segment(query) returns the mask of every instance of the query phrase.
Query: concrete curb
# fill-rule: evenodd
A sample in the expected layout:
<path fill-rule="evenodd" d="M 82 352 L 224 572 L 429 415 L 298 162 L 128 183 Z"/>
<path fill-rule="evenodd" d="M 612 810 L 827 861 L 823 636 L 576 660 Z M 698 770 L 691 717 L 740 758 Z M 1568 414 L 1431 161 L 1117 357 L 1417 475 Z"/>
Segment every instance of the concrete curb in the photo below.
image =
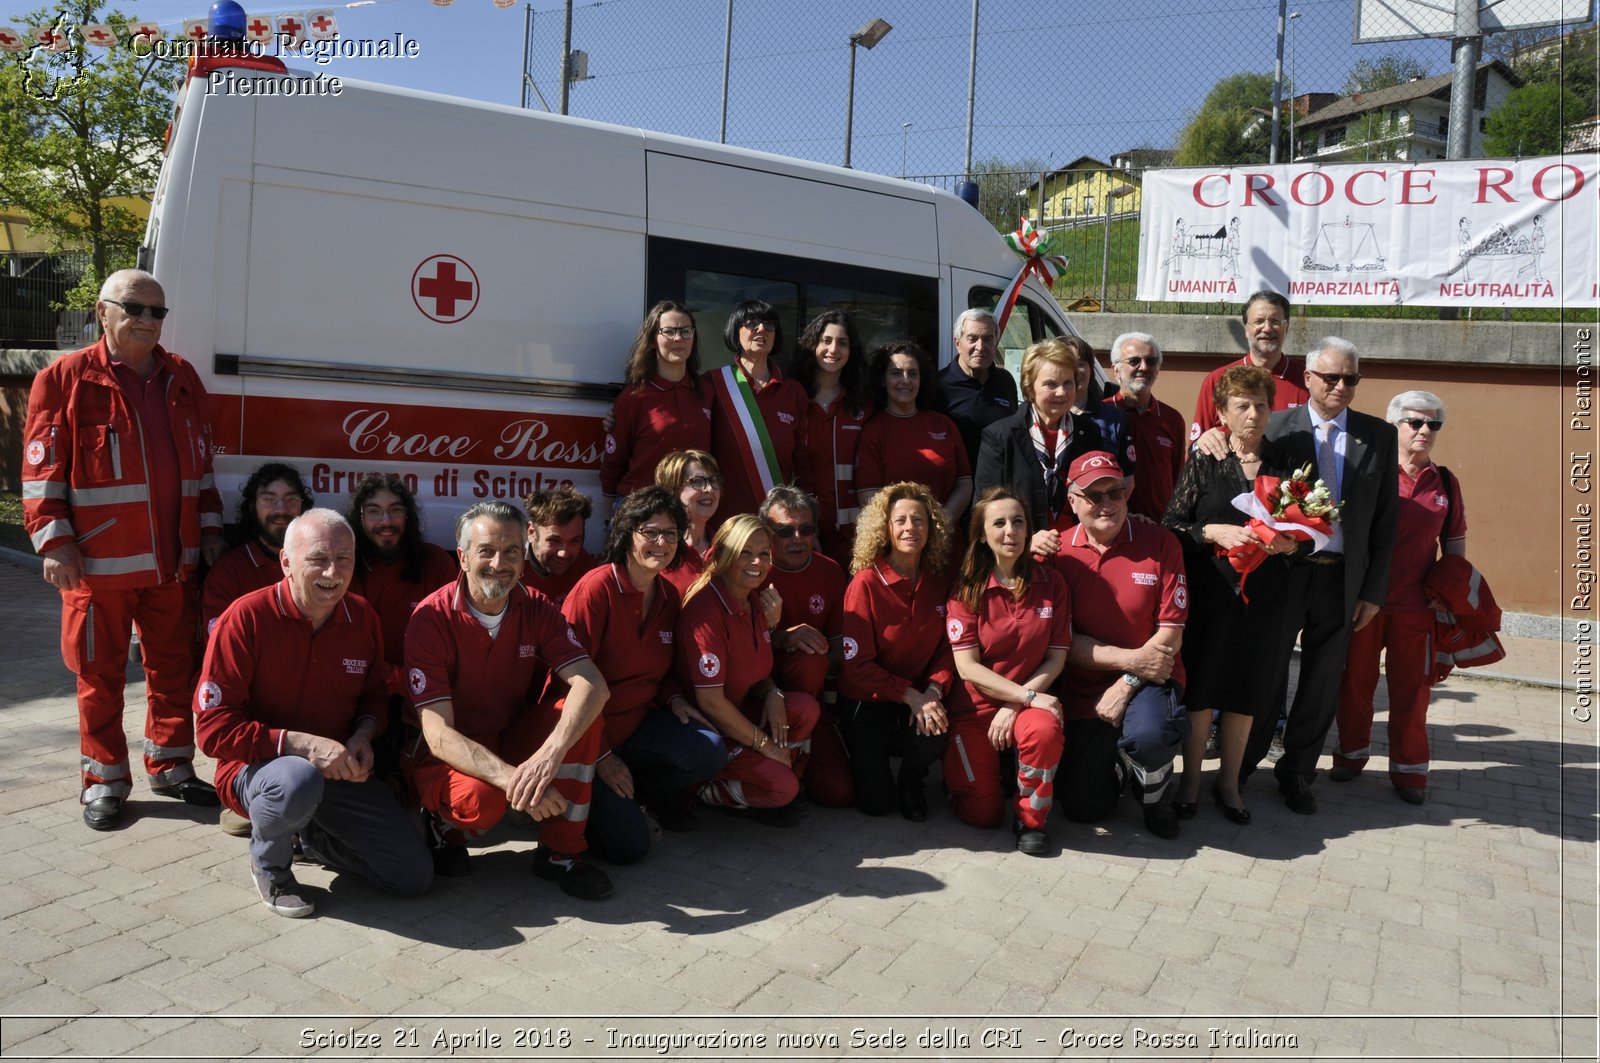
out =
<path fill-rule="evenodd" d="M 43 558 L 38 555 L 5 547 L 0 547 L 0 560 L 18 567 L 30 568 L 42 572 Z"/>

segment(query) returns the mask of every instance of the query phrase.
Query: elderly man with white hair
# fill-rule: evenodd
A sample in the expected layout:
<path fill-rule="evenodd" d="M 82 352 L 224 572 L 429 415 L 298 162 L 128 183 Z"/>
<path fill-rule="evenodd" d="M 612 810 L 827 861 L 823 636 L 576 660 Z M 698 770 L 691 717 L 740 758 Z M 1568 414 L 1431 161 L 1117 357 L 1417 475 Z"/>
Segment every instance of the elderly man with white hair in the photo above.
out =
<path fill-rule="evenodd" d="M 983 430 L 990 424 L 1015 413 L 1019 401 L 1016 381 L 999 362 L 999 335 L 996 320 L 990 310 L 972 307 L 962 312 L 955 321 L 953 335 L 956 357 L 939 373 L 939 382 L 946 404 L 944 411 L 958 426 L 971 464 L 976 464 Z"/>
<path fill-rule="evenodd" d="M 289 526 L 281 556 L 284 580 L 246 595 L 225 609 L 210 637 L 196 695 L 197 727 L 202 749 L 217 761 L 216 784 L 224 803 L 251 822 L 250 867 L 261 901 L 276 914 L 293 918 L 311 915 L 315 903 L 295 879 L 292 868 L 296 837 L 306 857 L 336 870 L 353 872 L 381 890 L 415 896 L 428 889 L 434 875 L 429 850 L 388 786 L 373 778 L 373 740 L 384 728 L 388 714 L 387 668 L 378 616 L 362 598 L 347 594 L 355 566 L 355 534 L 346 520 L 334 510 L 317 508 L 298 516 Z"/>
<path fill-rule="evenodd" d="M 139 631 L 148 702 L 142 752 L 151 792 L 194 805 L 217 805 L 212 787 L 195 777 L 192 696 L 195 670 L 199 564 L 215 562 L 224 552 L 222 503 L 213 481 L 210 411 L 206 392 L 192 365 L 159 345 L 169 308 L 162 286 L 145 271 L 123 270 L 107 276 L 95 308 L 104 336 L 92 346 L 64 355 L 36 376 L 30 393 L 23 437 L 22 499 L 25 527 L 43 561 L 43 577 L 62 595 L 61 646 L 66 665 L 77 675 L 82 813 L 86 826 L 101 831 L 119 828 L 132 786 L 123 714 L 130 629 Z"/>
<path fill-rule="evenodd" d="M 1388 403 L 1387 420 L 1398 432 L 1398 519 L 1386 603 L 1372 621 L 1352 635 L 1337 711 L 1338 736 L 1329 777 L 1334 782 L 1350 781 L 1363 771 L 1369 758 L 1380 653 L 1385 655 L 1388 696 L 1389 779 L 1400 799 L 1417 806 L 1426 801 L 1429 758 L 1426 718 L 1432 688 L 1434 607 L 1424 583 L 1439 554 L 1465 555 L 1467 527 L 1460 487 L 1454 473 L 1432 461 L 1432 451 L 1447 417 L 1443 400 L 1431 392 L 1411 389 L 1396 396 Z"/>
<path fill-rule="evenodd" d="M 1293 556 L 1281 653 L 1287 660 L 1298 634 L 1301 647 L 1299 677 L 1283 740 L 1285 752 L 1274 766 L 1280 793 L 1291 811 L 1307 816 L 1317 811 L 1311 785 L 1328 731 L 1333 724 L 1350 636 L 1370 624 L 1386 601 L 1399 505 L 1396 462 L 1397 434 L 1392 424 L 1348 408 L 1362 379 L 1356 347 L 1345 339 L 1329 336 L 1318 341 L 1305 356 L 1305 377 L 1310 396 L 1307 405 L 1272 414 L 1266 437 L 1283 449 L 1291 469 L 1310 464 L 1316 477 L 1328 485 L 1342 509 L 1325 548 Z M 1271 741 L 1272 723 L 1258 717 L 1248 742 L 1241 778 L 1259 764 Z"/>
<path fill-rule="evenodd" d="M 1176 410 L 1154 398 L 1154 386 L 1160 373 L 1164 355 L 1154 336 L 1143 332 L 1126 332 L 1116 338 L 1110 348 L 1111 367 L 1120 389 L 1103 403 L 1120 409 L 1129 427 L 1138 470 L 1129 498 L 1129 511 L 1157 522 L 1162 521 L 1186 456 L 1185 420 Z"/>

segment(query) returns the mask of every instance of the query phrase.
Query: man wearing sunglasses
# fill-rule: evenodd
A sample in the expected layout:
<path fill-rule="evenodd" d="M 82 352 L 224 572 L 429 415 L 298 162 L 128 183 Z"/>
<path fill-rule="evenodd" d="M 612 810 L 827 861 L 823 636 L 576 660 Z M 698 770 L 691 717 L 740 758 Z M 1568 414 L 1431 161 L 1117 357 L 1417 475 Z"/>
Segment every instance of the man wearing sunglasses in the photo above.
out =
<path fill-rule="evenodd" d="M 1179 822 L 1167 796 L 1174 761 L 1188 733 L 1189 721 L 1181 703 L 1185 675 L 1180 654 L 1189 595 L 1181 547 L 1173 533 L 1155 523 L 1128 519 L 1128 491 L 1122 468 L 1110 452 L 1092 451 L 1077 458 L 1068 469 L 1069 502 L 1079 523 L 1066 531 L 1054 562 L 1071 590 L 1073 634 L 1061 685 L 1066 743 L 1056 778 L 1055 798 L 1069 821 L 1094 822 L 1111 814 L 1129 776 L 1140 799 L 1145 826 L 1156 837 L 1170 839 L 1178 836 Z"/>
<path fill-rule="evenodd" d="M 817 505 L 813 497 L 796 487 L 781 485 L 770 490 L 758 512 L 773 541 L 769 588 L 781 597 L 781 613 L 771 639 L 775 656 L 774 679 L 781 689 L 801 691 L 817 699 L 824 711 L 810 738 L 811 754 L 804 782 L 811 800 L 826 807 L 848 807 L 855 798 L 847 753 L 832 714 L 834 681 L 842 661 L 843 605 L 849 579 L 837 563 L 817 551 Z"/>
<path fill-rule="evenodd" d="M 1370 622 L 1386 601 L 1398 510 L 1397 429 L 1387 422 L 1349 408 L 1362 377 L 1355 345 L 1337 337 L 1324 337 L 1305 356 L 1308 405 L 1272 414 L 1266 437 L 1286 449 L 1292 467 L 1311 464 L 1317 478 L 1332 487 L 1341 512 L 1329 542 L 1322 550 L 1294 555 L 1281 653 L 1287 661 L 1298 634 L 1301 648 L 1298 682 L 1283 737 L 1284 753 L 1273 767 L 1281 794 L 1290 810 L 1306 816 L 1317 811 L 1311 785 L 1327 734 L 1334 721 L 1350 635 Z M 1241 780 L 1261 761 L 1271 741 L 1271 723 L 1258 717 L 1247 745 Z"/>
<path fill-rule="evenodd" d="M 214 563 L 224 550 L 222 504 L 213 480 L 210 418 L 206 393 L 191 365 L 159 346 L 167 306 L 164 292 L 151 274 L 127 269 L 107 277 L 95 309 L 104 337 L 93 346 L 63 356 L 34 378 L 24 430 L 23 497 L 25 526 L 44 563 L 43 576 L 62 593 L 62 642 L 64 661 L 78 676 L 83 818 L 93 830 L 110 830 L 120 826 L 132 779 L 122 717 L 130 629 L 139 629 L 149 708 L 144 730 L 144 767 L 153 793 L 198 805 L 217 806 L 214 788 L 195 777 L 193 716 L 199 563 Z"/>
<path fill-rule="evenodd" d="M 1131 428 L 1132 443 L 1137 461 L 1138 474 L 1130 498 L 1130 511 L 1159 523 L 1163 516 L 1185 459 L 1184 424 L 1180 413 L 1157 400 L 1152 392 L 1161 370 L 1163 352 L 1153 336 L 1140 332 L 1128 332 L 1117 337 L 1110 350 L 1113 371 L 1120 391 L 1104 400 L 1104 405 L 1119 407 Z"/>

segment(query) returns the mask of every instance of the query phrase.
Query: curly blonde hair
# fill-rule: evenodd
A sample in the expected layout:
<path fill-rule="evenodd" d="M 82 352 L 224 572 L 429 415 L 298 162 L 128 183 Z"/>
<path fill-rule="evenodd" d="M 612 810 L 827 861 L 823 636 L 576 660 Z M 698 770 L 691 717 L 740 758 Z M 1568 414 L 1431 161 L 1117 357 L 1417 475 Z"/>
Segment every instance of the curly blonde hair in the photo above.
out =
<path fill-rule="evenodd" d="M 928 487 L 916 482 L 899 482 L 888 486 L 874 495 L 858 516 L 855 541 L 850 567 L 853 574 L 869 568 L 889 551 L 889 515 L 895 503 L 906 499 L 920 503 L 928 515 L 930 527 L 928 539 L 922 555 L 922 565 L 928 572 L 942 573 L 948 562 L 953 535 L 951 525 L 943 507 Z"/>

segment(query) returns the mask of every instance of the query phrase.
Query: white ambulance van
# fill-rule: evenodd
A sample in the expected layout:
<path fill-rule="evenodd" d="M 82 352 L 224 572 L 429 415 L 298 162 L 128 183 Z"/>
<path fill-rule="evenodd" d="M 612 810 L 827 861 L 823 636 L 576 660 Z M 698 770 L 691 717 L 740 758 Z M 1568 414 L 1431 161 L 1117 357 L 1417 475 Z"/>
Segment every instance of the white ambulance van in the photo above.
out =
<path fill-rule="evenodd" d="M 455 517 L 474 501 L 517 501 L 539 487 L 571 483 L 597 499 L 602 416 L 618 389 L 626 354 L 649 305 L 670 297 L 695 310 L 703 366 L 727 364 L 722 328 L 734 304 L 757 296 L 779 308 L 786 343 L 826 308 L 849 308 L 868 346 L 907 335 L 949 361 L 953 318 L 969 305 L 990 306 L 1021 263 L 974 208 L 946 192 L 904 181 L 650 132 L 347 80 L 337 96 L 271 92 L 309 77 L 230 69 L 214 57 L 181 93 L 139 261 L 163 283 L 172 308 L 163 343 L 194 362 L 213 398 L 218 446 L 216 466 L 230 520 L 242 480 L 265 459 L 287 460 L 301 469 L 320 503 L 342 508 L 364 473 L 396 471 L 415 489 L 430 539 L 447 544 Z M 1009 352 L 1071 328 L 1047 291 L 1030 278 L 1001 343 Z"/>

